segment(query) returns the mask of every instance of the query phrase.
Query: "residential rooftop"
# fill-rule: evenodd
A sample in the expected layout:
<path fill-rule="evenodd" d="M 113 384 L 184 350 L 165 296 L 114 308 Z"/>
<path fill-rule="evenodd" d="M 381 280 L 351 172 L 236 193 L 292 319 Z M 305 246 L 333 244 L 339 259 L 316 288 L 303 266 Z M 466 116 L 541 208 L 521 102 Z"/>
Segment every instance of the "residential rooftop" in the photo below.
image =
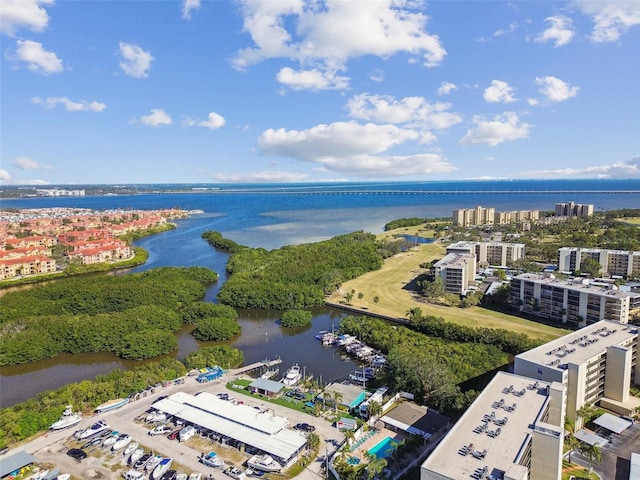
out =
<path fill-rule="evenodd" d="M 639 296 L 640 294 L 636 292 L 629 292 L 611 288 L 607 285 L 601 282 L 595 282 L 588 279 L 578 278 L 563 280 L 557 278 L 553 275 L 547 275 L 531 273 L 523 273 L 514 278 L 550 285 L 556 285 L 559 287 L 573 291 L 590 291 L 604 297 L 613 298 L 622 298 L 627 297 L 634 298 Z"/>

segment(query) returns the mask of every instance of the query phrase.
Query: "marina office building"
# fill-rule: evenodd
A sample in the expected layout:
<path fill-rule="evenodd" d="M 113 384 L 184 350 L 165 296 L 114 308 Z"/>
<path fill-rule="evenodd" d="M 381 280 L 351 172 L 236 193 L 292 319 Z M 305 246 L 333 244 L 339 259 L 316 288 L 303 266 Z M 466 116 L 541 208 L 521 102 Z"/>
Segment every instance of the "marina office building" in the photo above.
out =
<path fill-rule="evenodd" d="M 628 278 L 634 275 L 640 275 L 640 251 L 631 251 L 600 249 L 595 248 L 563 247 L 558 249 L 558 265 L 559 271 L 572 273 L 581 269 L 582 262 L 588 258 L 597 261 L 602 267 L 602 272 L 614 276 Z"/>
<path fill-rule="evenodd" d="M 525 273 L 512 278 L 510 284 L 510 304 L 518 305 L 521 312 L 565 323 L 569 322 L 581 327 L 595 323 L 605 319 L 625 324 L 631 319 L 640 318 L 640 293 L 623 291 L 585 279 L 560 280 L 551 275 Z"/>
<path fill-rule="evenodd" d="M 560 480 L 561 474 L 564 433 L 563 425 L 565 414 L 565 386 L 558 382 L 546 382 L 499 371 L 487 386 L 421 466 L 421 480 L 456 480 L 474 478 L 490 478 L 508 480 Z"/>
<path fill-rule="evenodd" d="M 600 406 L 624 415 L 630 415 L 636 407 L 640 407 L 640 400 L 629 394 L 631 383 L 640 383 L 640 369 L 638 365 L 639 336 L 637 327 L 609 321 L 601 321 L 518 355 L 514 358 L 514 370 L 516 374 L 547 382 L 556 382 L 564 384 L 566 388 L 566 415 L 576 421 L 576 413 L 582 406 L 599 402 Z"/>
<path fill-rule="evenodd" d="M 466 253 L 476 255 L 476 263 L 484 263 L 495 266 L 506 266 L 515 261 L 525 257 L 525 245 L 520 243 L 494 242 L 480 242 L 460 241 L 449 245 L 446 249 L 446 253 Z"/>
<path fill-rule="evenodd" d="M 228 441 L 232 440 L 247 447 L 252 447 L 270 455 L 286 468 L 296 460 L 305 447 L 307 440 L 302 434 L 288 428 L 290 422 L 284 417 L 279 417 L 266 410 L 260 411 L 252 407 L 223 400 L 207 392 L 203 392 L 193 395 L 183 392 L 177 392 L 154 403 L 152 407 L 168 416 L 173 416 L 189 425 L 193 425 L 203 434 L 214 434 Z"/>

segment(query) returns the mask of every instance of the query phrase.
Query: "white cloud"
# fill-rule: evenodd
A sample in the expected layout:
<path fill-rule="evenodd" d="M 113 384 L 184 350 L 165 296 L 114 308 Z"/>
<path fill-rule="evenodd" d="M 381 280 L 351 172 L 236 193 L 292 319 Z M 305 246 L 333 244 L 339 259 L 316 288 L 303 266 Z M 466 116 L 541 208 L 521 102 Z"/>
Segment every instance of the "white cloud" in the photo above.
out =
<path fill-rule="evenodd" d="M 590 0 L 576 0 L 578 6 L 583 13 L 591 16 L 594 23 L 594 27 L 590 37 L 593 42 L 599 43 L 616 41 L 633 26 L 640 25 L 640 3 L 636 0 L 594 1 Z"/>
<path fill-rule="evenodd" d="M 22 156 L 14 159 L 13 165 L 20 169 L 25 170 L 33 170 L 44 169 L 48 170 L 50 167 L 40 165 L 36 160 L 31 159 L 27 157 Z"/>
<path fill-rule="evenodd" d="M 200 8 L 200 0 L 183 0 L 182 11 L 182 18 L 185 20 L 191 20 L 191 12 Z"/>
<path fill-rule="evenodd" d="M 513 90 L 511 86 L 506 82 L 498 80 L 493 80 L 490 87 L 487 87 L 484 91 L 483 96 L 486 102 L 493 103 L 510 103 L 515 102 L 515 98 L 513 96 Z"/>
<path fill-rule="evenodd" d="M 382 82 L 384 79 L 384 72 L 379 69 L 375 69 L 369 77 L 371 81 L 378 82 Z"/>
<path fill-rule="evenodd" d="M 336 71 L 322 70 L 315 69 L 295 71 L 289 67 L 284 67 L 278 73 L 276 77 L 277 81 L 285 85 L 294 90 L 310 90 L 314 91 L 338 89 L 344 89 L 348 87 L 349 81 L 349 77 L 338 76 Z"/>
<path fill-rule="evenodd" d="M 425 128 L 445 129 L 463 121 L 458 114 L 449 112 L 450 104 L 439 102 L 431 105 L 424 97 L 406 97 L 398 100 L 391 96 L 372 95 L 364 93 L 351 98 L 347 104 L 347 108 L 351 117 L 381 123 L 404 124 L 412 126 L 419 126 Z"/>
<path fill-rule="evenodd" d="M 322 0 L 306 3 L 301 0 L 281 0 L 276 2 L 241 0 L 244 21 L 244 30 L 251 35 L 253 46 L 238 51 L 232 63 L 236 69 L 243 70 L 266 59 L 275 58 L 289 59 L 298 63 L 303 71 L 318 70 L 332 72 L 343 70 L 350 59 L 370 55 L 386 58 L 401 53 L 420 56 L 424 65 L 430 67 L 440 64 L 446 53 L 438 37 L 426 32 L 427 17 L 410 2 L 401 2 L 394 0 L 379 0 L 363 2 L 355 2 L 339 0 Z"/>
<path fill-rule="evenodd" d="M 527 101 L 528 105 L 533 106 L 537 106 L 539 104 L 539 100 L 534 98 L 528 98 Z"/>
<path fill-rule="evenodd" d="M 317 164 L 327 170 L 360 177 L 373 178 L 381 178 L 431 174 L 451 171 L 456 169 L 439 154 L 431 153 L 404 156 L 400 155 L 380 155 L 393 147 L 410 140 L 422 140 L 423 136 L 416 131 L 403 129 L 393 125 L 360 124 L 352 122 L 338 122 L 327 125 L 319 125 L 307 130 L 302 131 L 279 129 L 267 129 L 257 140 L 261 152 L 267 155 L 277 155 Z"/>
<path fill-rule="evenodd" d="M 554 48 L 568 44 L 571 40 L 574 34 L 572 20 L 565 16 L 559 15 L 557 16 L 550 16 L 544 20 L 551 25 L 536 38 L 536 42 L 542 43 L 548 41 L 554 41 Z"/>
<path fill-rule="evenodd" d="M 48 26 L 49 18 L 47 11 L 41 6 L 54 4 L 54 0 L 2 0 L 0 11 L 0 33 L 13 37 L 19 28 L 24 28 L 36 32 L 41 32 Z"/>
<path fill-rule="evenodd" d="M 64 68 L 62 62 L 54 52 L 46 51 L 43 47 L 41 43 L 28 40 L 17 40 L 16 59 L 18 60 L 27 63 L 27 68 L 32 71 L 48 75 L 52 73 L 58 73 L 62 72 Z"/>
<path fill-rule="evenodd" d="M 548 101 L 554 102 L 558 102 L 566 100 L 577 95 L 580 87 L 572 87 L 567 83 L 553 76 L 546 76 L 544 77 L 536 77 L 535 84 L 539 86 L 540 93 L 547 97 Z"/>
<path fill-rule="evenodd" d="M 514 112 L 506 112 L 501 115 L 496 116 L 493 120 L 486 120 L 482 117 L 476 116 L 473 121 L 475 128 L 469 129 L 465 135 L 460 141 L 461 145 L 480 144 L 485 144 L 491 146 L 495 146 L 506 141 L 511 141 L 528 137 L 532 125 L 524 123 L 519 123 L 518 115 Z"/>
<path fill-rule="evenodd" d="M 164 125 L 171 125 L 173 122 L 169 114 L 168 114 L 162 109 L 151 109 L 151 113 L 148 115 L 140 117 L 140 122 L 145 125 L 154 127 Z"/>
<path fill-rule="evenodd" d="M 204 127 L 214 130 L 219 128 L 225 125 L 226 121 L 224 117 L 214 112 L 210 112 L 208 116 L 208 120 L 199 122 L 196 125 Z"/>
<path fill-rule="evenodd" d="M 119 64 L 120 67 L 126 74 L 135 78 L 147 78 L 154 58 L 148 51 L 145 51 L 137 45 L 121 42 L 119 43 L 120 55 L 123 57 Z"/>
<path fill-rule="evenodd" d="M 216 181 L 224 183 L 287 183 L 305 181 L 310 175 L 303 173 L 288 172 L 266 171 L 262 172 L 234 174 L 222 174 L 220 173 L 211 175 L 211 178 Z"/>
<path fill-rule="evenodd" d="M 66 97 L 49 97 L 45 99 L 38 97 L 32 97 L 32 103 L 44 106 L 51 109 L 60 104 L 64 106 L 67 111 L 78 111 L 101 112 L 106 108 L 106 104 L 95 101 L 88 102 L 84 100 L 74 101 L 71 100 Z"/>
<path fill-rule="evenodd" d="M 587 178 L 640 178 L 640 155 L 630 158 L 629 160 L 616 162 L 610 165 L 606 165 L 578 168 L 569 168 L 550 170 L 543 170 L 524 172 L 519 176 L 526 177 L 535 177 L 556 178 L 560 177 Z"/>
<path fill-rule="evenodd" d="M 6 182 L 11 180 L 11 176 L 10 175 L 5 169 L 0 168 L 0 181 Z"/>
<path fill-rule="evenodd" d="M 458 88 L 454 83 L 448 82 L 443 82 L 437 91 L 438 95 L 449 95 L 453 90 L 457 90 Z"/>
<path fill-rule="evenodd" d="M 515 31 L 518 27 L 518 26 L 517 22 L 511 22 L 508 26 L 507 28 L 504 28 L 496 30 L 489 38 L 481 37 L 476 41 L 480 42 L 485 42 L 493 38 L 501 37 L 502 36 Z"/>

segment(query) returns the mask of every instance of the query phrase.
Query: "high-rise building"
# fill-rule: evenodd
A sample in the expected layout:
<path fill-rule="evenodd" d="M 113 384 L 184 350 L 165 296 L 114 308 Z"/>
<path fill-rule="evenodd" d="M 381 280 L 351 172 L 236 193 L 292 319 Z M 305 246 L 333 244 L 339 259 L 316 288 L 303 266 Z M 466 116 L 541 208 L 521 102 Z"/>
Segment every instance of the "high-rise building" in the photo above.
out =
<path fill-rule="evenodd" d="M 459 209 L 453 211 L 453 225 L 467 227 L 473 225 L 488 225 L 494 223 L 495 212 L 495 208 L 486 208 L 479 206 L 472 209 Z"/>
<path fill-rule="evenodd" d="M 461 241 L 450 245 L 446 248 L 446 253 L 470 253 L 475 254 L 477 263 L 485 263 L 495 266 L 508 266 L 513 262 L 525 257 L 525 245 L 520 243 L 492 242 L 473 242 Z"/>
<path fill-rule="evenodd" d="M 640 251 L 634 251 L 612 250 L 593 248 L 565 247 L 558 248 L 558 267 L 560 272 L 573 272 L 581 270 L 582 261 L 587 258 L 597 261 L 602 267 L 602 273 L 625 278 L 640 275 Z"/>
<path fill-rule="evenodd" d="M 488 478 L 508 480 L 559 480 L 561 476 L 564 434 L 565 386 L 559 382 L 547 382 L 499 371 L 421 466 L 421 480 L 456 480 L 474 478 Z"/>
<path fill-rule="evenodd" d="M 592 204 L 575 204 L 576 203 L 572 202 L 567 203 L 555 203 L 555 216 L 567 216 L 588 217 L 593 215 L 593 210 L 594 208 Z"/>
<path fill-rule="evenodd" d="M 475 280 L 476 268 L 475 254 L 461 253 L 450 253 L 433 265 L 433 275 L 441 277 L 446 291 L 451 293 L 464 294 L 469 288 Z"/>

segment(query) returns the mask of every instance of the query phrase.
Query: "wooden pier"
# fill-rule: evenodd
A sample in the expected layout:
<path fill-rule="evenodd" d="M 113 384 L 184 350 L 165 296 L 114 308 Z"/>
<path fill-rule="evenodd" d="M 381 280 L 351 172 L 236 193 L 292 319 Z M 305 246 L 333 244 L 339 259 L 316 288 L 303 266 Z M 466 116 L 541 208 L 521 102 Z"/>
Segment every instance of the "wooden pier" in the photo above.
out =
<path fill-rule="evenodd" d="M 274 360 L 267 360 L 255 363 L 235 369 L 229 369 L 229 376 L 235 376 L 240 375 L 259 369 L 264 368 L 268 368 L 275 365 L 282 363 L 282 359 L 278 358 Z"/>

